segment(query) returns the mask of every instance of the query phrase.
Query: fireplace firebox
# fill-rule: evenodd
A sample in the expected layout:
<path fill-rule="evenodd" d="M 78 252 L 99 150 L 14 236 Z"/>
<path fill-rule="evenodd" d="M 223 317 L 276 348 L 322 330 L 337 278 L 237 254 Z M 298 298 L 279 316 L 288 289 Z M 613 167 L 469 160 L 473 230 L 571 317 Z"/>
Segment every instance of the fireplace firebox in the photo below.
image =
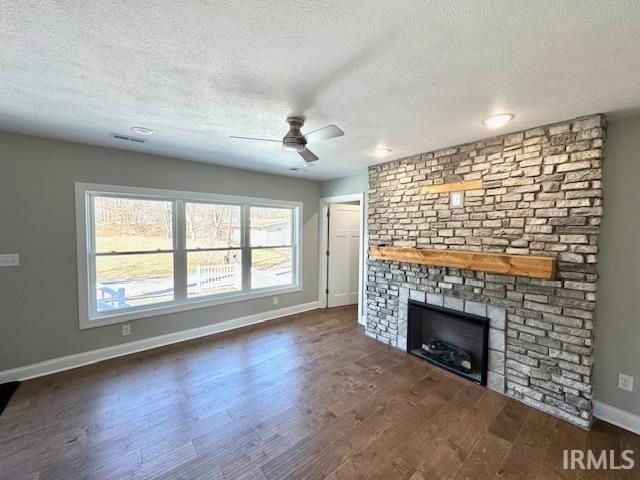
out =
<path fill-rule="evenodd" d="M 409 303 L 407 349 L 409 353 L 447 370 L 479 384 L 486 385 L 487 379 L 488 345 L 489 321 L 485 318 L 416 301 L 410 299 Z"/>

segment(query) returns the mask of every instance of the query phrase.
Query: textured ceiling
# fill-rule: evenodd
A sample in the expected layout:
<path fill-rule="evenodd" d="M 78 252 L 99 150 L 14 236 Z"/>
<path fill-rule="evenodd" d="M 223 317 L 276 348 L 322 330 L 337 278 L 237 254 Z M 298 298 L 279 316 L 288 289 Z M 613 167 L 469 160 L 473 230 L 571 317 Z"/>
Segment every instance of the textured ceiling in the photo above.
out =
<path fill-rule="evenodd" d="M 640 107 L 640 1 L 517 1 L 356 1 L 234 0 L 230 1 L 176 0 L 169 1 L 3 0 L 0 4 L 0 130 L 17 132 L 167 155 L 249 169 L 321 179 L 350 175 L 377 161 L 369 152 L 379 142 L 393 149 L 388 160 L 493 135 L 479 121 L 488 114 L 505 110 L 518 115 L 505 130 L 513 130 L 596 112 L 625 113 Z M 322 159 L 305 174 L 287 170 L 301 163 L 298 156 L 271 145 L 228 139 L 229 134 L 281 139 L 287 129 L 286 116 L 299 113 L 307 117 L 305 132 L 335 122 L 347 135 L 316 145 L 311 149 Z M 108 132 L 127 133 L 130 126 L 147 126 L 157 132 L 146 145 L 123 143 L 109 138 Z"/>

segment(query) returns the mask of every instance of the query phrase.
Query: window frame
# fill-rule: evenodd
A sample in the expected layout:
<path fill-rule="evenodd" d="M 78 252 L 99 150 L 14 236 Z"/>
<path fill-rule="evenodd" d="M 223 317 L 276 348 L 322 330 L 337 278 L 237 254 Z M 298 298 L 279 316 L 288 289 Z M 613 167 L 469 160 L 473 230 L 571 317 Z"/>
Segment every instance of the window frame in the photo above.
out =
<path fill-rule="evenodd" d="M 78 282 L 79 325 L 80 330 L 207 307 L 282 294 L 302 291 L 302 202 L 230 195 L 87 183 L 76 182 L 75 186 Z M 172 205 L 173 248 L 174 278 L 174 300 L 146 306 L 132 307 L 122 311 L 97 312 L 95 280 L 95 236 L 93 202 L 94 196 L 108 196 L 112 197 L 170 201 Z M 242 290 L 189 298 L 187 290 L 187 252 L 207 251 L 212 249 L 186 249 L 186 203 L 237 205 L 241 206 L 241 226 Z M 251 289 L 251 249 L 250 234 L 250 209 L 252 207 L 288 208 L 292 210 L 292 283 L 284 285 Z M 152 251 L 144 253 L 157 253 Z"/>

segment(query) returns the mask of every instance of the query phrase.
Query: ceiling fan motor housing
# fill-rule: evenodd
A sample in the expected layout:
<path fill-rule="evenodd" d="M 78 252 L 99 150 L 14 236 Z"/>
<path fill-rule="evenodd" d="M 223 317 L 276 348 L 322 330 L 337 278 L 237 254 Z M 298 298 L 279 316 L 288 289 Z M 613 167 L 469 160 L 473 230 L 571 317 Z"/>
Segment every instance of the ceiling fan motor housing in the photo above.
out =
<path fill-rule="evenodd" d="M 304 124 L 304 119 L 300 117 L 289 117 L 287 120 L 290 126 L 289 130 L 283 138 L 283 148 L 290 151 L 301 152 L 305 150 L 306 146 L 306 142 L 300 130 Z"/>

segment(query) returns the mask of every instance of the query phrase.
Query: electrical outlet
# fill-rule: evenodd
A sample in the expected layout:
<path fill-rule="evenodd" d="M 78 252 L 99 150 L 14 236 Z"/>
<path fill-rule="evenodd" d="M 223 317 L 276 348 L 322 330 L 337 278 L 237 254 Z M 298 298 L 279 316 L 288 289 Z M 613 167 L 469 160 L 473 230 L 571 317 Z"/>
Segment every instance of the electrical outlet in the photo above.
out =
<path fill-rule="evenodd" d="M 464 206 L 464 192 L 462 191 L 455 191 L 457 192 L 452 192 L 450 198 L 450 207 L 453 208 L 460 208 Z"/>
<path fill-rule="evenodd" d="M 128 324 L 122 326 L 122 335 L 125 336 L 129 336 L 131 333 L 131 326 Z"/>
<path fill-rule="evenodd" d="M 19 266 L 20 262 L 19 258 L 19 254 L 4 254 L 0 255 L 0 267 L 8 267 Z"/>
<path fill-rule="evenodd" d="M 278 298 L 279 297 L 275 296 L 273 298 L 273 305 L 277 305 L 278 303 Z"/>
<path fill-rule="evenodd" d="M 618 388 L 626 391 L 633 392 L 634 377 L 619 372 L 618 377 Z"/>

